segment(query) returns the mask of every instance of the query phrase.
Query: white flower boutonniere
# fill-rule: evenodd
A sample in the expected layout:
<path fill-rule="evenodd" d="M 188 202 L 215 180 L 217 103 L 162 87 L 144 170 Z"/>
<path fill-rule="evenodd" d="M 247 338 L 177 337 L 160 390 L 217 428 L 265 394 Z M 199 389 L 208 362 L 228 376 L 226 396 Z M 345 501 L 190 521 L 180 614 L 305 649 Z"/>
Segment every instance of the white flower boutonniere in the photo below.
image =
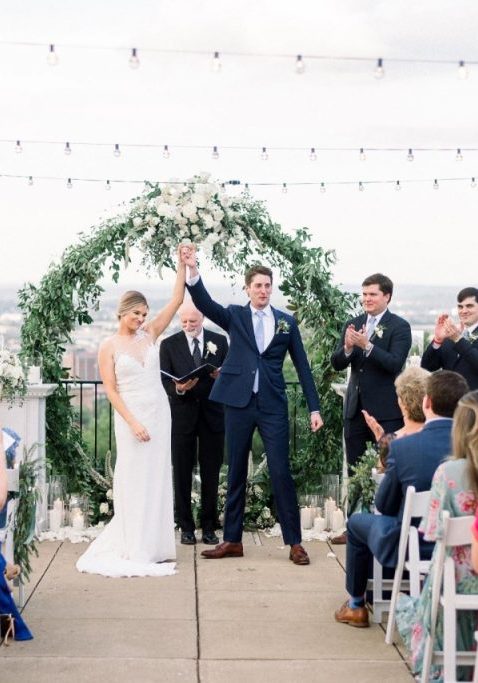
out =
<path fill-rule="evenodd" d="M 467 338 L 470 343 L 474 343 L 478 338 L 478 333 L 472 332 L 470 333 L 469 333 Z"/>
<path fill-rule="evenodd" d="M 288 321 L 283 318 L 280 318 L 277 323 L 277 327 L 275 333 L 275 334 L 284 333 L 288 333 L 290 330 L 290 325 Z"/>
<path fill-rule="evenodd" d="M 386 327 L 380 324 L 376 326 L 374 331 L 374 335 L 381 339 L 383 336 Z"/>
<path fill-rule="evenodd" d="M 208 354 L 215 355 L 217 350 L 217 345 L 212 342 L 213 341 L 208 341 L 206 345 L 207 353 Z"/>

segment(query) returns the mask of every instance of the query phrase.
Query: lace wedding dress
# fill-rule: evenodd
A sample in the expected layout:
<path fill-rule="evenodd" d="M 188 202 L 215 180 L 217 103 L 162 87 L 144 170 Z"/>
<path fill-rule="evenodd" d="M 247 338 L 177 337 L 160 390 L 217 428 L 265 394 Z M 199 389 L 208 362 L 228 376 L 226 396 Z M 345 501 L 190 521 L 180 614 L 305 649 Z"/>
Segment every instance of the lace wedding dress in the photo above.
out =
<path fill-rule="evenodd" d="M 76 566 L 79 571 L 114 577 L 145 576 L 163 576 L 175 573 L 175 562 L 170 562 L 176 558 L 170 444 L 171 419 L 169 403 L 161 381 L 158 348 L 149 334 L 141 330 L 132 338 L 117 335 L 113 336 L 116 381 L 119 393 L 130 411 L 149 433 L 151 441 L 139 442 L 124 419 L 115 412 L 115 429 L 117 456 L 114 474 L 114 517 L 79 559 Z"/>

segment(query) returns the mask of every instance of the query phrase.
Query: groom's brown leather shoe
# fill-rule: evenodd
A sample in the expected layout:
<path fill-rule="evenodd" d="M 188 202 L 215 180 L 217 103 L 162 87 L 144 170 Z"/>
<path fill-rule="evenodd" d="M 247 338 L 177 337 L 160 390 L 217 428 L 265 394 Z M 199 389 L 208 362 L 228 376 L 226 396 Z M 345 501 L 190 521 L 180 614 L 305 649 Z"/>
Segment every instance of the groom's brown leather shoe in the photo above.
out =
<path fill-rule="evenodd" d="M 363 628 L 369 627 L 369 617 L 367 608 L 363 606 L 364 607 L 350 608 L 348 600 L 334 613 L 336 621 L 350 625 L 354 627 Z"/>
<path fill-rule="evenodd" d="M 310 560 L 308 555 L 304 548 L 300 544 L 296 544 L 291 546 L 289 558 L 293 562 L 298 565 L 306 565 L 310 564 Z"/>
<path fill-rule="evenodd" d="M 206 550 L 202 551 L 201 555 L 207 559 L 221 559 L 227 557 L 243 557 L 243 546 L 241 542 L 236 543 L 232 542 L 224 542 L 217 545 L 214 549 Z"/>

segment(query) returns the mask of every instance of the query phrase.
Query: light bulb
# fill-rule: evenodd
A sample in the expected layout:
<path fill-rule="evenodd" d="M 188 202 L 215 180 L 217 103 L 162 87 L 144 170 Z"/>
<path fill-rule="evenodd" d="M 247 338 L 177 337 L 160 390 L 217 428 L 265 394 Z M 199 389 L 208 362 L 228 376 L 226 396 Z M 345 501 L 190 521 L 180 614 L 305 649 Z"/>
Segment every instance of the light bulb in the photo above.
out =
<path fill-rule="evenodd" d="M 113 153 L 115 157 L 119 157 L 121 155 L 121 151 L 118 143 L 116 143 L 114 147 L 114 151 Z"/>
<path fill-rule="evenodd" d="M 216 160 L 219 158 L 219 154 L 217 146 L 213 146 L 212 157 L 212 159 Z"/>
<path fill-rule="evenodd" d="M 477 183 L 475 177 L 472 177 L 471 179 L 471 183 L 470 185 L 472 189 L 473 187 L 473 189 L 477 187 Z"/>
<path fill-rule="evenodd" d="M 465 80 L 468 76 L 468 70 L 464 61 L 460 59 L 458 69 L 458 77 L 463 80 Z"/>
<path fill-rule="evenodd" d="M 303 74 L 305 70 L 305 64 L 302 55 L 298 54 L 296 59 L 295 66 L 296 73 L 301 74 Z"/>
<path fill-rule="evenodd" d="M 211 64 L 211 68 L 213 72 L 218 73 L 221 71 L 222 64 L 221 61 L 219 52 L 214 52 L 214 53 Z"/>
<path fill-rule="evenodd" d="M 51 66 L 56 66 L 58 63 L 59 59 L 57 53 L 56 53 L 54 44 L 50 44 L 49 47 L 49 51 L 47 57 L 47 63 Z"/>
<path fill-rule="evenodd" d="M 169 159 L 170 155 L 169 149 L 168 145 L 164 145 L 163 150 L 163 156 L 165 159 Z"/>
<path fill-rule="evenodd" d="M 15 146 L 15 152 L 18 153 L 22 153 L 23 149 L 20 140 L 17 140 Z"/>
<path fill-rule="evenodd" d="M 311 161 L 315 161 L 317 160 L 317 156 L 316 151 L 314 147 L 313 146 L 310 150 L 309 159 Z"/>
<path fill-rule="evenodd" d="M 111 184 L 109 179 L 107 180 L 106 181 L 105 189 L 108 191 L 112 190 L 111 189 Z"/>
<path fill-rule="evenodd" d="M 139 68 L 140 64 L 140 60 L 139 60 L 137 52 L 137 48 L 132 48 L 131 53 L 131 55 L 129 59 L 129 65 L 131 69 L 135 69 Z"/>
<path fill-rule="evenodd" d="M 225 189 L 225 184 L 223 181 L 221 184 L 221 189 Z"/>
<path fill-rule="evenodd" d="M 396 191 L 400 191 L 401 189 L 400 181 L 398 180 L 397 180 L 395 185 L 395 189 Z"/>
<path fill-rule="evenodd" d="M 64 150 L 65 155 L 70 155 L 72 151 L 71 147 L 69 142 L 66 142 Z"/>
<path fill-rule="evenodd" d="M 360 161 L 365 161 L 366 159 L 366 155 L 364 151 L 364 148 L 360 148 L 359 157 Z"/>
<path fill-rule="evenodd" d="M 66 186 L 68 189 L 72 189 L 73 186 L 71 178 L 68 178 Z"/>
<path fill-rule="evenodd" d="M 249 184 L 247 183 L 245 183 L 245 191 L 248 192 L 249 190 Z"/>
<path fill-rule="evenodd" d="M 374 73 L 375 77 L 375 78 L 379 79 L 383 78 L 385 74 L 383 64 L 383 60 L 384 59 L 380 58 L 377 61 L 377 65 Z"/>
<path fill-rule="evenodd" d="M 29 176 L 28 181 L 28 185 L 31 186 L 34 184 L 33 177 L 31 176 Z"/>
<path fill-rule="evenodd" d="M 268 156 L 267 149 L 266 147 L 262 147 L 261 158 L 261 159 L 265 161 L 268 160 Z"/>
<path fill-rule="evenodd" d="M 282 193 L 284 193 L 284 194 L 288 192 L 287 184 L 285 183 L 283 183 L 282 188 Z"/>
<path fill-rule="evenodd" d="M 414 160 L 414 156 L 413 151 L 410 147 L 408 150 L 407 159 L 409 162 L 413 162 Z"/>
<path fill-rule="evenodd" d="M 361 182 L 359 182 L 359 191 L 362 191 L 363 192 L 365 188 L 364 187 L 363 183 Z"/>
<path fill-rule="evenodd" d="M 321 182 L 320 187 L 320 191 L 321 193 L 325 193 L 326 191 L 326 187 L 324 182 Z"/>
<path fill-rule="evenodd" d="M 438 190 L 439 188 L 438 180 L 436 179 L 435 178 L 433 185 L 433 189 Z"/>
<path fill-rule="evenodd" d="M 456 157 L 455 156 L 456 161 L 461 161 L 463 160 L 463 156 L 460 148 L 457 148 Z"/>

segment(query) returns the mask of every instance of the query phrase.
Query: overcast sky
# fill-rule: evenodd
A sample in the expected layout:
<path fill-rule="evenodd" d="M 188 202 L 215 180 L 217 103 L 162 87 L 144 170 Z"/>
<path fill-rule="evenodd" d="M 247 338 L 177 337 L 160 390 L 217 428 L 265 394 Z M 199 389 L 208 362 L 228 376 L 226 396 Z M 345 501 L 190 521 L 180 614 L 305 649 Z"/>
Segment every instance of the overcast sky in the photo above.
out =
<path fill-rule="evenodd" d="M 457 78 L 458 60 L 478 61 L 478 7 L 475 0 L 433 0 L 413 3 L 342 0 L 296 2 L 244 0 L 128 0 L 19 0 L 0 10 L 0 40 L 2 109 L 0 139 L 57 141 L 60 146 L 23 144 L 23 153 L 15 154 L 12 143 L 0 143 L 0 174 L 62 177 L 62 182 L 36 180 L 30 188 L 25 180 L 1 178 L 2 261 L 0 284 L 38 280 L 54 258 L 109 210 L 139 193 L 140 185 L 121 184 L 106 193 L 103 183 L 74 183 L 73 190 L 66 189 L 66 177 L 168 180 L 207 170 L 219 179 L 276 183 L 354 181 L 354 185 L 329 185 L 323 195 L 316 186 L 291 187 L 285 195 L 278 186 L 253 188 L 254 195 L 267 201 L 271 216 L 288 231 L 308 225 L 315 243 L 336 251 L 338 260 L 334 272 L 336 282 L 357 283 L 366 275 L 381 269 L 399 283 L 476 285 L 478 188 L 470 188 L 470 178 L 478 175 L 478 152 L 464 152 L 463 162 L 455 161 L 456 152 L 416 152 L 412 164 L 403 152 L 368 152 L 366 161 L 358 160 L 359 147 L 478 147 L 478 64 L 470 65 L 468 80 Z M 295 74 L 293 58 L 223 56 L 221 73 L 211 72 L 209 55 L 215 51 L 275 54 L 370 57 L 370 62 L 307 60 L 305 74 Z M 351 147 L 355 151 L 319 153 L 317 162 L 310 162 L 307 152 L 275 151 L 263 162 L 259 154 L 260 147 Z M 118 159 L 112 152 L 114 143 L 169 144 L 172 156 L 166 161 L 158 149 L 124 149 Z M 358 182 L 399 179 L 404 187 L 398 193 L 391 184 L 366 185 L 364 193 L 357 190 Z M 430 180 L 434 178 L 466 178 L 433 190 L 431 182 L 407 184 L 407 180 Z M 181 145 L 218 145 L 221 157 L 213 162 L 209 150 L 176 149 Z M 137 46 L 142 66 L 135 71 L 128 67 L 128 48 Z M 51 68 L 46 61 L 47 45 L 58 44 L 59 64 Z M 386 75 L 379 81 L 372 76 L 377 57 L 383 57 Z M 144 281 L 145 274 L 130 268 L 123 281 Z M 75 147 L 74 141 L 112 143 L 106 147 Z M 416 64 L 413 59 L 451 60 L 452 64 Z M 43 43 L 42 47 L 5 45 L 7 41 Z M 141 52 L 141 48 L 175 49 L 176 53 Z M 223 146 L 253 147 L 254 151 L 222 150 Z M 62 144 L 72 141 L 72 155 L 65 156 Z M 76 49 L 74 44 L 119 49 Z M 387 58 L 407 58 L 408 63 L 387 63 Z M 205 56 L 187 53 L 195 50 L 206 51 Z"/>

